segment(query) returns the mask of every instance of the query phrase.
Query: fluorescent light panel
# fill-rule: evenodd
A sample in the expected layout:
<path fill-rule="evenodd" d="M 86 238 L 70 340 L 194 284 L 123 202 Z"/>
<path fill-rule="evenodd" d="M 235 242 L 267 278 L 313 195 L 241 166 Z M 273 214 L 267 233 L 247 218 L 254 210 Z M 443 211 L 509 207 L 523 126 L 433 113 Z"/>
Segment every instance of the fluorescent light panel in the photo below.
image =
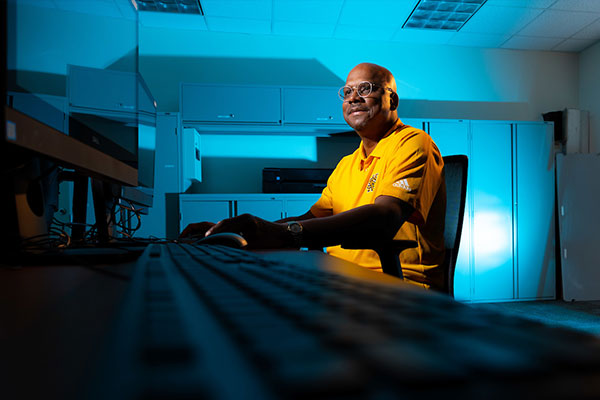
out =
<path fill-rule="evenodd" d="M 140 11 L 168 12 L 169 13 L 196 14 L 204 15 L 201 5 L 199 0 L 133 0 L 137 5 L 137 10 Z"/>
<path fill-rule="evenodd" d="M 486 0 L 420 0 L 415 8 L 403 25 L 403 29 L 421 29 L 444 30 L 459 31 L 466 22 L 479 10 Z"/>

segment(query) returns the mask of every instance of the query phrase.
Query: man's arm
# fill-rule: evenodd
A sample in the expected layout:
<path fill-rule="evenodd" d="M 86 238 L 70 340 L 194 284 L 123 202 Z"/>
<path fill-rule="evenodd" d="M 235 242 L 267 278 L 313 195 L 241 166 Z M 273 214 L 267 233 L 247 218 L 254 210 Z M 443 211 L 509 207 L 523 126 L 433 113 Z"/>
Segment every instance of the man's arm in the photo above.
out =
<path fill-rule="evenodd" d="M 354 242 L 380 240 L 391 240 L 413 211 L 411 206 L 397 198 L 390 196 L 379 196 L 374 203 L 355 208 L 329 217 L 317 218 L 303 222 L 303 244 L 317 244 L 321 246 L 328 246 L 337 245 L 347 240 L 351 240 Z"/>
<path fill-rule="evenodd" d="M 309 211 L 302 215 L 294 217 L 289 217 L 275 221 L 275 223 L 284 223 L 290 221 L 304 221 L 306 220 L 315 218 L 315 217 L 310 210 Z"/>
<path fill-rule="evenodd" d="M 215 223 L 204 221 L 205 222 L 193 223 L 186 226 L 179 236 L 181 238 L 190 237 L 194 237 L 198 238 L 203 237 L 206 235 L 210 228 L 216 225 Z M 284 223 L 290 221 L 304 221 L 315 217 L 310 210 L 302 215 L 294 217 L 290 217 L 282 219 L 274 222 L 276 223 Z M 223 230 L 218 230 L 218 232 L 223 232 Z"/>
<path fill-rule="evenodd" d="M 301 245 L 311 247 L 317 246 L 321 247 L 339 244 L 346 240 L 358 241 L 362 239 L 366 241 L 379 240 L 391 240 L 400 227 L 413 211 L 412 207 L 397 198 L 389 196 L 379 196 L 374 204 L 366 205 L 335 215 L 318 218 L 311 218 L 302 220 L 303 231 Z M 287 224 L 282 222 L 269 222 L 249 214 L 245 214 L 221 221 L 206 233 L 230 232 L 241 233 L 247 240 L 251 248 L 274 248 L 289 247 L 294 242 L 291 234 L 287 229 Z"/>

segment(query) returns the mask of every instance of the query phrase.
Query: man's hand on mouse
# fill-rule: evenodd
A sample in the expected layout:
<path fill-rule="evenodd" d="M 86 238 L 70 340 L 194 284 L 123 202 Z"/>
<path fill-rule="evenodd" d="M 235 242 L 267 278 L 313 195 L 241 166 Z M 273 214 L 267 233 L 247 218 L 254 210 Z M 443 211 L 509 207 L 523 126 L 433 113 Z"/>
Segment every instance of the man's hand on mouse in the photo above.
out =
<path fill-rule="evenodd" d="M 258 249 L 281 248 L 285 247 L 289 245 L 287 225 L 283 223 L 278 223 L 270 222 L 249 214 L 243 214 L 238 216 L 220 221 L 206 232 L 207 236 L 214 233 L 229 232 L 240 234 L 247 240 L 249 248 Z"/>
<path fill-rule="evenodd" d="M 180 239 L 185 238 L 193 238 L 191 237 L 199 238 L 204 237 L 209 229 L 216 225 L 215 223 L 209 222 L 201 222 L 199 223 L 194 223 L 190 224 L 183 230 L 179 236 Z"/>

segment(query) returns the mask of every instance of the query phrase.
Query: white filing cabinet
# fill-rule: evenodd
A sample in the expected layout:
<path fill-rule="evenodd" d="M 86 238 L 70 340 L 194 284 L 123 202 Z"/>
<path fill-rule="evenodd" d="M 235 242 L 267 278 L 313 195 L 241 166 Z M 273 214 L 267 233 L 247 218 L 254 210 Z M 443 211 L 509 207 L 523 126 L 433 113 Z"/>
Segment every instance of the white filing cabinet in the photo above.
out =
<path fill-rule="evenodd" d="M 538 122 L 443 120 L 425 122 L 425 128 L 431 135 L 443 155 L 466 154 L 469 158 L 469 169 L 463 230 L 455 275 L 455 297 L 460 300 L 473 301 L 493 301 L 551 299 L 555 297 L 554 212 L 554 172 L 552 134 L 552 125 Z"/>
<path fill-rule="evenodd" d="M 425 127 L 429 132 L 441 152 L 442 156 L 460 154 L 468 155 L 470 159 L 469 133 L 470 126 L 469 121 L 444 121 L 426 122 Z M 470 247 L 471 236 L 470 211 L 470 193 L 467 191 L 467 197 L 465 208 L 463 228 L 455 272 L 454 289 L 455 298 L 463 300 L 471 300 L 471 289 L 472 273 L 470 260 L 471 256 Z M 471 187 L 468 183 L 467 188 Z"/>
<path fill-rule="evenodd" d="M 515 183 L 515 208 L 516 234 L 514 239 L 517 270 L 516 299 L 551 299 L 555 297 L 556 289 L 555 230 L 555 168 L 553 148 L 553 126 L 546 124 L 523 122 L 514 125 L 516 136 L 513 153 L 516 164 L 513 179 Z"/>
<path fill-rule="evenodd" d="M 600 300 L 600 254 L 599 250 L 600 240 L 600 210 L 598 206 L 598 200 L 600 196 L 600 154 L 571 154 L 565 155 L 557 154 L 557 170 L 559 221 L 561 254 L 562 286 L 564 300 L 568 301 L 575 300 L 589 301 Z"/>

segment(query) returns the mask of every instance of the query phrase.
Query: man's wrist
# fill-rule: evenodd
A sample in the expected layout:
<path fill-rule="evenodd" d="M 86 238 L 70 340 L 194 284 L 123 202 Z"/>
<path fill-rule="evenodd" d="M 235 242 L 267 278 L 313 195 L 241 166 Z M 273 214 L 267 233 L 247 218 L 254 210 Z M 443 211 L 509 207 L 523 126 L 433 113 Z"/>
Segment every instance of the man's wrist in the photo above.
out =
<path fill-rule="evenodd" d="M 297 221 L 286 221 L 290 247 L 291 246 L 295 248 L 300 248 L 302 243 L 303 235 L 303 231 L 304 233 L 303 227 L 301 223 Z"/>

